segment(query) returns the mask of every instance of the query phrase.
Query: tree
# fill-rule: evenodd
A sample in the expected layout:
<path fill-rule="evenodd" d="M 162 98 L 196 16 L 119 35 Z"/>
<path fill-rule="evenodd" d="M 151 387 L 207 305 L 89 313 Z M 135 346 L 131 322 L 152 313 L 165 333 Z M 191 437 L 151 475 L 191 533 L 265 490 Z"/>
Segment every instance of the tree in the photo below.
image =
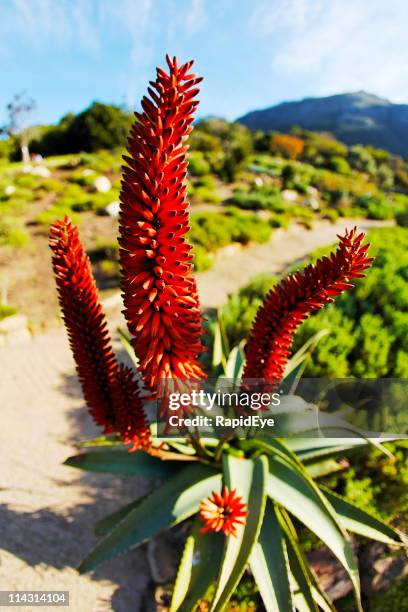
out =
<path fill-rule="evenodd" d="M 271 148 L 285 157 L 290 159 L 295 160 L 300 156 L 303 151 L 304 147 L 304 140 L 295 136 L 284 134 L 277 133 L 272 135 Z"/>
<path fill-rule="evenodd" d="M 101 149 L 112 149 L 116 147 L 125 145 L 128 132 L 132 123 L 132 116 L 116 106 L 108 105 L 98 102 L 94 102 L 89 108 L 74 117 L 67 129 L 66 134 L 68 149 L 72 152 L 84 151 L 91 152 Z"/>
<path fill-rule="evenodd" d="M 5 134 L 11 138 L 17 145 L 21 153 L 21 157 L 24 162 L 29 162 L 29 150 L 28 146 L 32 135 L 31 131 L 28 125 L 28 118 L 36 107 L 35 101 L 23 92 L 16 94 L 7 106 L 8 121 L 5 125 L 1 127 L 1 133 Z"/>

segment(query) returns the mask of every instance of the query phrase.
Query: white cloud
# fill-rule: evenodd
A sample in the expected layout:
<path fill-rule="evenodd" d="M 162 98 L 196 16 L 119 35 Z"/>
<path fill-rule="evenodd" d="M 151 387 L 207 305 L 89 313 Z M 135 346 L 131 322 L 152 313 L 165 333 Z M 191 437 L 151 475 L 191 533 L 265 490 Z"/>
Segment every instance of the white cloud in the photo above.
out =
<path fill-rule="evenodd" d="M 406 35 L 406 25 L 408 17 L 408 3 L 404 0 L 388 0 L 386 4 L 379 0 L 331 0 L 325 3 L 318 0 L 277 0 L 277 2 L 260 4 L 253 12 L 250 23 L 250 28 L 265 37 L 265 42 L 271 46 L 271 66 L 277 73 L 289 78 L 309 79 L 316 94 L 324 94 L 363 89 L 387 96 L 396 101 L 406 101 L 408 86 L 408 76 L 405 67 L 408 48 L 408 39 Z"/>

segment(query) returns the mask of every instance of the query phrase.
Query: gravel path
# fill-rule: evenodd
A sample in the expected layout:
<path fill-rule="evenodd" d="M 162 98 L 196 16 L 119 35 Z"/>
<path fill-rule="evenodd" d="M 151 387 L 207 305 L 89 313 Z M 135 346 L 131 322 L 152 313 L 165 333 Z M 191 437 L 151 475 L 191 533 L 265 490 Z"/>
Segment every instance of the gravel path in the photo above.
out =
<path fill-rule="evenodd" d="M 149 484 L 140 478 L 126 479 L 102 475 L 90 475 L 61 465 L 65 458 L 76 452 L 73 441 L 87 438 L 97 433 L 84 407 L 74 372 L 74 366 L 63 329 L 56 329 L 40 335 L 23 345 L 0 349 L 0 388 L 1 416 L 0 439 L 1 456 L 0 489 L 0 589 L 69 590 L 71 600 L 70 610 L 81 612 L 117 611 L 136 612 L 148 609 L 149 576 L 144 549 L 139 549 L 110 562 L 91 575 L 79 576 L 74 568 L 94 543 L 93 528 L 94 521 L 145 492 Z M 321 222 L 311 232 L 295 226 L 286 231 L 276 230 L 270 244 L 252 245 L 244 249 L 225 249 L 218 255 L 215 267 L 206 273 L 197 274 L 203 307 L 214 307 L 222 304 L 229 293 L 245 283 L 253 275 L 261 271 L 280 272 L 290 263 L 304 256 L 317 246 L 331 243 L 338 232 L 351 224 L 342 221 L 334 225 Z M 117 324 L 119 308 L 116 299 L 116 315 L 111 322 Z M 377 224 L 364 221 L 361 229 Z M 115 305 L 115 299 L 110 299 L 111 307 Z"/>

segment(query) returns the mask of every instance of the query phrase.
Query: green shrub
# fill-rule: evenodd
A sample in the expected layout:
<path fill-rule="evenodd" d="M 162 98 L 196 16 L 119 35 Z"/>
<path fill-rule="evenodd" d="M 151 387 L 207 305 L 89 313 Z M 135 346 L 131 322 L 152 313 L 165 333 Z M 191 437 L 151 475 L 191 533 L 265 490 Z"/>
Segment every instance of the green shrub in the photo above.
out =
<path fill-rule="evenodd" d="M 74 223 L 78 223 L 78 216 L 72 212 L 72 208 L 65 206 L 61 204 L 56 203 L 51 206 L 38 214 L 35 219 L 35 222 L 40 225 L 45 226 L 46 229 L 53 223 L 57 220 L 69 216 Z"/>
<path fill-rule="evenodd" d="M 336 156 L 331 157 L 329 162 L 328 167 L 335 172 L 340 174 L 349 175 L 351 171 L 350 165 L 344 157 Z"/>
<path fill-rule="evenodd" d="M 93 186 L 93 184 L 97 175 L 94 170 L 88 169 L 78 169 L 69 176 L 68 180 L 72 183 L 76 184 L 82 187 L 89 187 Z"/>
<path fill-rule="evenodd" d="M 6 216 L 0 219 L 0 246 L 7 246 L 17 248 L 21 248 L 27 246 L 29 242 L 29 236 L 21 220 L 17 218 L 9 217 Z"/>
<path fill-rule="evenodd" d="M 335 209 L 329 208 L 325 208 L 321 210 L 321 215 L 323 219 L 327 219 L 333 223 L 334 223 L 338 220 L 339 214 L 337 210 Z"/>
<path fill-rule="evenodd" d="M 206 160 L 201 152 L 196 151 L 192 151 L 189 157 L 189 163 L 188 170 L 191 175 L 196 176 L 200 176 L 207 175 L 210 171 L 210 165 Z"/>
<path fill-rule="evenodd" d="M 404 212 L 397 213 L 396 217 L 396 221 L 398 225 L 404 227 L 408 227 L 408 211 Z"/>
<path fill-rule="evenodd" d="M 221 197 L 211 188 L 204 186 L 198 186 L 193 189 L 193 195 L 194 199 L 204 202 L 209 203 L 213 203 L 217 204 L 221 201 Z"/>
<path fill-rule="evenodd" d="M 233 242 L 245 244 L 251 241 L 258 242 L 265 242 L 269 240 L 271 235 L 271 224 L 267 221 L 260 219 L 257 215 L 245 214 L 231 207 L 222 212 L 206 213 L 194 213 L 191 218 L 191 231 L 188 237 L 194 245 L 196 271 L 202 271 L 212 266 L 214 260 L 212 252 Z"/>
<path fill-rule="evenodd" d="M 11 316 L 17 313 L 17 309 L 9 305 L 4 304 L 0 302 L 0 321 L 5 318 L 9 316 Z"/>
<path fill-rule="evenodd" d="M 239 207 L 239 208 L 253 210 L 269 210 L 275 212 L 283 212 L 286 208 L 285 202 L 283 200 L 277 187 L 268 185 L 256 187 L 249 191 L 245 191 L 242 189 L 235 189 L 232 198 L 233 203 Z"/>
<path fill-rule="evenodd" d="M 270 274 L 264 273 L 256 276 L 246 285 L 229 297 L 228 301 L 222 309 L 220 315 L 222 319 L 227 336 L 231 345 L 234 346 L 247 337 L 257 310 L 262 303 L 264 297 L 277 280 L 275 276 Z"/>
<path fill-rule="evenodd" d="M 23 174 L 19 176 L 15 180 L 15 185 L 26 189 L 31 190 L 37 189 L 40 185 L 43 179 L 37 176 L 26 173 L 28 174 Z"/>
<path fill-rule="evenodd" d="M 207 251 L 201 244 L 196 244 L 193 249 L 194 259 L 193 261 L 196 272 L 201 272 L 211 268 L 214 262 L 214 254 Z"/>

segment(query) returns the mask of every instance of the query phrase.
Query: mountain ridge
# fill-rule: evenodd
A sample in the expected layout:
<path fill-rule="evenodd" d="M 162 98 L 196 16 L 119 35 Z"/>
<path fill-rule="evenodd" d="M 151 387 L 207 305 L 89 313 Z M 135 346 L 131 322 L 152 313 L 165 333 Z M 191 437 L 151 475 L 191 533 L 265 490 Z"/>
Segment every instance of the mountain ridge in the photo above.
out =
<path fill-rule="evenodd" d="M 352 92 L 323 97 L 309 97 L 295 101 L 286 101 L 270 107 L 254 110 L 238 118 L 237 122 L 241 123 L 252 129 L 286 131 L 295 125 L 314 131 L 320 131 L 330 132 L 340 140 L 349 145 L 357 144 L 370 145 L 387 150 L 392 153 L 408 157 L 408 104 L 394 104 L 388 100 L 362 90 L 356 92 Z"/>

